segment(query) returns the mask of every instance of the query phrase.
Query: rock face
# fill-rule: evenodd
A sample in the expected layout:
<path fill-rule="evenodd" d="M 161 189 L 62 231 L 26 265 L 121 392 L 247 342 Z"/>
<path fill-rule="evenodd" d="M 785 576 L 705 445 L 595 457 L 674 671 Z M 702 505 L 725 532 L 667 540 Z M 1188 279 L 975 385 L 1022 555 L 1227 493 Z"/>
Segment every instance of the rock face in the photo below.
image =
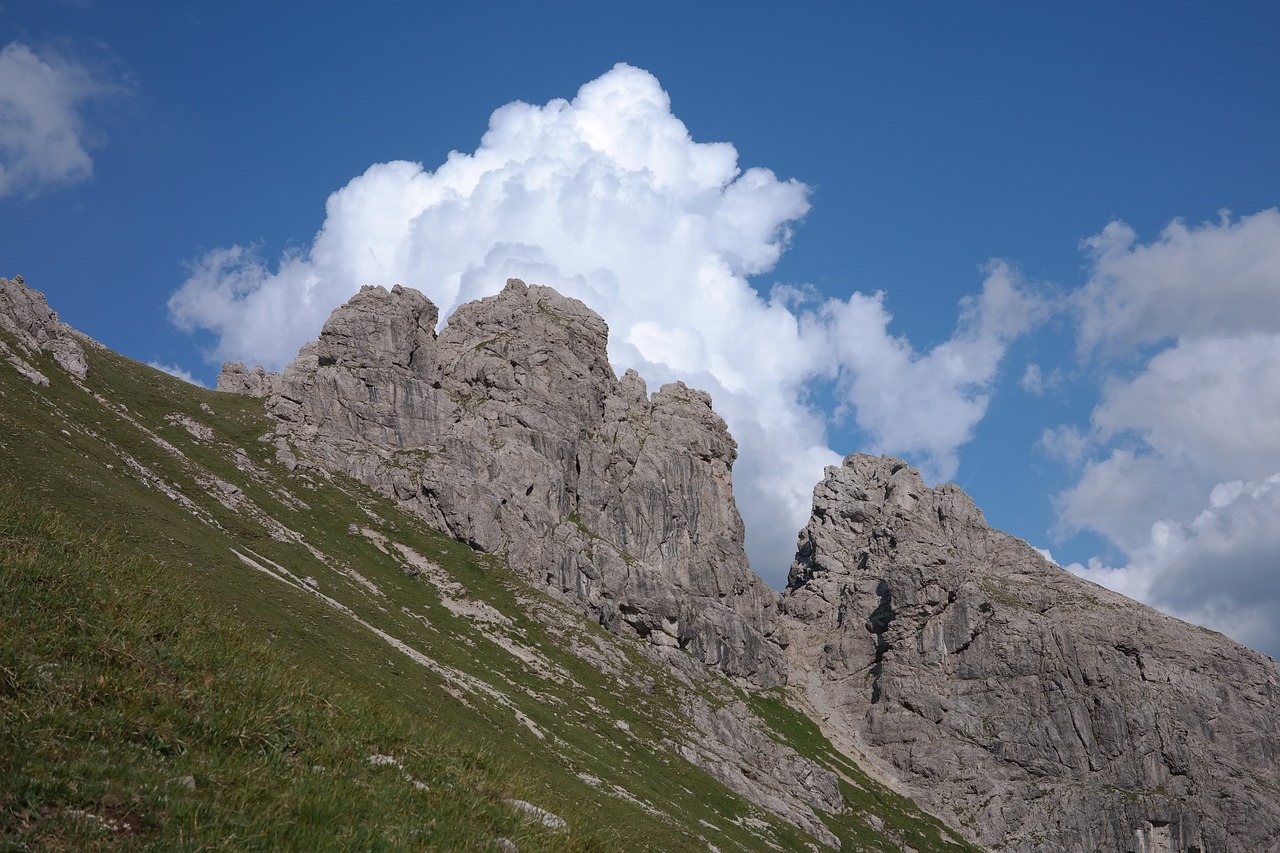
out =
<path fill-rule="evenodd" d="M 267 371 L 259 364 L 250 370 L 242 362 L 228 362 L 223 364 L 216 386 L 217 391 L 241 394 L 252 397 L 264 398 L 280 391 L 281 374 Z"/>
<path fill-rule="evenodd" d="M 700 660 L 729 674 L 767 685 L 781 682 L 780 649 L 769 641 L 776 618 L 776 596 L 749 570 L 743 548 L 743 526 L 732 495 L 731 470 L 737 448 L 706 394 L 675 383 L 649 395 L 642 379 L 632 371 L 617 379 L 607 360 L 607 327 L 587 306 L 547 289 L 511 279 L 501 294 L 459 307 L 437 338 L 438 310 L 418 291 L 367 287 L 331 315 L 318 341 L 307 344 L 285 372 L 269 405 L 279 422 L 282 451 L 352 475 L 411 506 L 434 525 L 487 552 L 502 554 L 537 585 L 581 603 L 611 630 L 635 633 L 658 645 L 686 648 Z"/>
<path fill-rule="evenodd" d="M 1273 660 L 1089 583 L 1051 564 L 1024 542 L 989 528 L 969 497 L 953 484 L 927 489 L 914 469 L 893 458 L 853 455 L 820 482 L 781 606 L 791 683 L 800 687 L 830 726 L 841 729 L 885 770 L 908 784 L 917 800 L 985 845 L 1004 851 L 1105 851 L 1109 853 L 1255 853 L 1280 850 L 1280 673 Z"/>
<path fill-rule="evenodd" d="M 40 350 L 48 351 L 59 366 L 78 379 L 86 378 L 88 367 L 83 347 L 72 329 L 60 321 L 57 313 L 51 310 L 43 294 L 26 286 L 21 275 L 12 279 L 0 278 L 0 327 L 15 337 L 21 350 L 29 356 Z M 42 385 L 48 385 L 47 378 L 0 341 L 0 350 L 11 364 L 30 380 Z"/>

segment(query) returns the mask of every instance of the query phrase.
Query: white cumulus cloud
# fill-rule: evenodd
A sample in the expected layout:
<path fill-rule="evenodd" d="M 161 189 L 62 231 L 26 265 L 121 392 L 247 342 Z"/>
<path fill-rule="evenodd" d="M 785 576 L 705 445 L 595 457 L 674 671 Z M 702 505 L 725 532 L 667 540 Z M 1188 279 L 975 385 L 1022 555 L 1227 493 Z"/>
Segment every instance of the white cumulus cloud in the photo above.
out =
<path fill-rule="evenodd" d="M 811 383 L 829 383 L 878 450 L 905 453 L 937 478 L 953 474 L 958 451 L 985 412 L 992 382 L 1007 345 L 1039 320 L 1040 306 L 1006 265 L 992 266 L 980 293 L 962 303 L 954 337 L 925 353 L 892 333 L 884 294 L 824 300 L 807 286 L 776 287 L 766 299 L 748 281 L 774 267 L 809 207 L 809 187 L 762 168 L 741 168 L 732 144 L 694 142 L 656 78 L 643 70 L 620 64 L 567 99 L 540 105 L 511 103 L 494 112 L 474 153 L 453 152 L 434 171 L 410 162 L 378 163 L 329 197 L 323 226 L 307 251 L 285 255 L 273 266 L 243 247 L 222 248 L 200 258 L 170 302 L 171 316 L 183 329 L 211 331 L 216 339 L 209 357 L 281 367 L 318 333 L 329 312 L 365 284 L 402 284 L 419 289 L 440 306 L 444 319 L 457 304 L 497 292 L 509 276 L 549 285 L 592 306 L 610 325 L 610 357 L 617 371 L 633 366 L 654 386 L 677 378 L 710 392 L 741 447 L 735 482 L 754 567 L 774 584 L 784 578 L 821 469 L 841 457 L 828 447 L 826 414 L 806 403 Z"/>
<path fill-rule="evenodd" d="M 86 148 L 84 108 L 90 101 L 126 92 L 122 84 L 94 73 L 84 66 L 52 52 L 38 53 L 21 42 L 11 42 L 0 49 L 0 197 L 18 193 L 33 193 L 47 187 L 84 180 L 92 176 L 93 162 Z"/>
<path fill-rule="evenodd" d="M 986 413 L 990 388 L 1009 343 L 1043 320 L 1048 304 L 1030 295 L 1009 266 L 1002 263 L 991 266 L 979 296 L 963 300 L 957 329 L 951 338 L 926 353 L 917 353 L 906 340 L 886 335 L 890 318 L 883 305 L 883 293 L 870 296 L 855 294 L 846 301 L 830 300 L 823 306 L 818 326 L 829 339 L 830 352 L 837 367 L 845 401 L 856 410 L 857 421 L 872 438 L 872 451 L 906 453 L 919 460 L 927 480 L 951 478 L 958 465 L 958 449 L 970 439 L 974 428 Z"/>
<path fill-rule="evenodd" d="M 1114 222 L 1087 243 L 1095 257 L 1089 280 L 1079 295 L 1081 353 L 1105 353 L 1137 369 L 1113 376 L 1106 384 L 1086 434 L 1068 426 L 1046 434 L 1046 446 L 1085 458 L 1076 484 L 1056 497 L 1064 530 L 1091 529 L 1109 538 L 1126 556 L 1126 565 L 1076 567 L 1087 576 L 1280 655 L 1280 633 L 1259 626 L 1280 625 L 1280 537 L 1269 509 L 1279 508 L 1280 424 L 1280 211 L 1268 211 L 1191 228 L 1176 220 L 1153 243 L 1142 245 L 1128 226 Z"/>
<path fill-rule="evenodd" d="M 1275 309 L 1280 288 L 1276 236 L 1280 231 L 1280 210 L 1271 209 L 1233 220 L 1225 211 L 1218 222 L 1189 227 L 1181 220 L 1173 220 L 1151 244 L 1139 243 L 1135 231 L 1123 222 L 1111 222 L 1103 231 L 1084 242 L 1093 260 L 1090 278 L 1080 297 L 1081 318 L 1079 341 L 1082 348 L 1103 347 L 1118 351 L 1145 344 L 1210 335 L 1235 335 L 1255 331 L 1275 331 L 1280 320 Z"/>
<path fill-rule="evenodd" d="M 1080 575 L 1179 616 L 1220 631 L 1248 645 L 1276 656 L 1280 647 L 1280 585 L 1280 526 L 1274 522 L 1280 515 L 1280 473 L 1261 480 L 1224 482 L 1211 489 L 1206 505 L 1187 522 L 1164 518 L 1152 524 L 1146 540 L 1129 551 L 1129 562 L 1121 567 L 1110 567 L 1095 559 L 1085 566 L 1077 564 L 1067 567 Z"/>

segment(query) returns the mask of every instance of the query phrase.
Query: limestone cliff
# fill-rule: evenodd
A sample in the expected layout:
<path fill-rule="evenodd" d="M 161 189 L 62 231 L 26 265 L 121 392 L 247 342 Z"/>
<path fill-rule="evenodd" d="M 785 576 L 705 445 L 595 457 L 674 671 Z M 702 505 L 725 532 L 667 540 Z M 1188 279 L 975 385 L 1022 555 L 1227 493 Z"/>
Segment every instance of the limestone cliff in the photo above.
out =
<path fill-rule="evenodd" d="M 1276 663 L 1219 635 L 1173 619 L 1054 567 L 1026 543 L 988 527 L 970 498 L 953 484 L 927 489 L 916 471 L 898 459 L 852 455 L 816 486 L 813 515 L 802 534 L 782 606 L 790 677 L 822 715 L 891 774 L 906 782 L 920 803 L 966 830 L 978 842 L 1003 851 L 1056 851 L 1257 853 L 1280 850 L 1280 677 Z"/>
<path fill-rule="evenodd" d="M 706 664 L 766 686 L 780 682 L 780 650 L 768 640 L 774 628 L 776 596 L 749 570 L 743 548 L 743 526 L 732 495 L 731 470 L 737 447 L 707 395 L 675 382 L 650 395 L 642 379 L 630 370 L 619 380 L 608 363 L 606 324 L 586 306 L 546 288 L 511 280 L 499 295 L 460 306 L 437 337 L 437 308 L 413 289 L 367 287 L 331 315 L 319 339 L 307 345 L 287 368 L 269 405 L 280 422 L 281 452 L 352 476 L 400 499 L 443 530 L 490 553 L 503 554 L 536 585 L 581 602 L 613 631 L 633 632 L 655 644 L 687 649 Z M 244 367 L 235 364 L 221 382 L 243 382 Z"/>
<path fill-rule="evenodd" d="M 282 375 L 227 364 L 219 389 L 264 398 L 275 419 L 276 458 L 288 471 L 269 472 L 243 448 L 216 440 L 215 408 L 185 400 L 185 413 L 109 398 L 88 364 L 108 355 L 62 323 L 41 296 L 16 279 L 0 279 L 0 357 L 29 382 L 66 391 L 67 377 L 106 409 L 116 432 L 78 420 L 21 381 L 6 386 L 16 446 L 43 430 L 52 441 L 12 455 L 38 473 L 62 469 L 48 459 L 96 459 L 83 476 L 118 480 L 129 497 L 157 492 L 220 537 L 229 532 L 212 514 L 227 509 L 284 543 L 304 536 L 259 509 L 246 484 L 286 474 L 296 486 L 321 489 L 329 472 L 344 472 L 389 494 L 450 535 L 507 558 L 534 585 L 577 604 L 614 631 L 647 639 L 650 659 L 667 662 L 660 738 L 644 746 L 688 761 L 758 806 L 830 846 L 949 850 L 957 846 L 935 833 L 908 834 L 929 820 L 893 805 L 863 770 L 890 783 L 991 851 L 1100 853 L 1280 853 L 1280 671 L 1273 660 L 1069 575 L 1024 543 L 989 527 L 969 497 L 953 484 L 927 489 L 916 471 L 895 458 L 852 455 L 820 482 L 784 595 L 774 595 L 748 570 L 730 481 L 736 446 L 706 395 L 676 383 L 650 394 L 635 372 L 617 378 L 607 362 L 605 324 L 583 304 L 513 280 L 499 295 L 460 307 L 437 336 L 437 308 L 413 290 L 366 288 L 339 310 Z M 635 645 L 587 649 L 582 640 L 604 641 L 566 609 L 532 595 L 517 603 L 602 676 L 655 696 L 656 681 L 627 676 Z M 129 451 L 138 436 L 188 481 L 179 489 Z M 267 490 L 282 515 L 311 509 L 284 488 Z M 229 454 L 217 476 L 178 447 L 189 439 L 200 456 Z M 337 574 L 376 599 L 384 593 L 349 565 Z M 334 559 L 309 545 L 297 556 L 337 569 Z M 390 568 L 396 580 L 426 572 L 420 561 Z M 386 535 L 349 524 L 387 556 Z M 498 611 L 478 599 L 457 613 Z M 520 646 L 523 664 L 541 660 L 533 646 Z M 495 634 L 498 649 L 513 650 L 511 636 Z M 796 709 L 810 713 L 825 737 L 812 730 Z M 767 826 L 750 814 L 738 826 Z M 459 685 L 476 678 L 458 669 Z"/>

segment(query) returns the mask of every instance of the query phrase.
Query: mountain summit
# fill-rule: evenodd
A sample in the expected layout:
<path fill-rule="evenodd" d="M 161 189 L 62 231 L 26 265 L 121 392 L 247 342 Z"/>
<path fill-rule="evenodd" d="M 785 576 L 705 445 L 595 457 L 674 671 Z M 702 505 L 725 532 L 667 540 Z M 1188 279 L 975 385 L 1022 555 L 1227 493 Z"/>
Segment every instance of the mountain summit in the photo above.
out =
<path fill-rule="evenodd" d="M 705 393 L 674 383 L 651 394 L 634 370 L 618 379 L 607 361 L 607 325 L 584 304 L 547 288 L 510 280 L 499 294 L 458 307 L 437 337 L 437 308 L 416 290 L 366 287 L 330 316 L 318 340 L 305 346 L 286 370 L 268 407 L 279 420 L 278 435 L 296 457 L 348 474 L 403 502 L 436 527 L 488 553 L 501 554 L 540 588 L 583 603 L 608 629 L 642 637 L 657 645 L 686 650 L 699 662 L 768 687 L 781 682 L 779 650 L 766 641 L 773 629 L 775 595 L 749 570 L 743 547 L 743 525 L 732 494 L 731 472 L 737 446 Z"/>

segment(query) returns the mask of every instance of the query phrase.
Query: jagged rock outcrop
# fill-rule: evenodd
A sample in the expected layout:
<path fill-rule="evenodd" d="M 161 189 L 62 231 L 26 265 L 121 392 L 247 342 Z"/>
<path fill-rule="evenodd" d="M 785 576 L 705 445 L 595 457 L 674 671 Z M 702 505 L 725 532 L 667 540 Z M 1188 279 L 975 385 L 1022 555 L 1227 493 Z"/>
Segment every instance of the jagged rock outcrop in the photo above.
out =
<path fill-rule="evenodd" d="M 349 474 L 406 503 L 436 526 L 483 550 L 504 555 L 537 585 L 582 603 L 612 630 L 633 632 L 659 645 L 687 648 L 700 660 L 729 674 L 767 685 L 780 682 L 780 650 L 768 640 L 774 629 L 776 596 L 749 570 L 743 548 L 743 526 L 732 495 L 731 470 L 737 448 L 706 394 L 675 382 L 651 394 L 633 370 L 618 379 L 607 359 L 607 326 L 591 309 L 548 288 L 511 280 L 500 294 L 459 307 L 437 338 L 438 309 L 418 292 L 404 288 L 367 287 L 331 315 L 319 339 L 306 345 L 286 370 L 268 406 L 279 420 L 282 453 Z"/>
<path fill-rule="evenodd" d="M 37 384 L 48 386 L 48 378 L 22 358 L 23 353 L 29 356 L 40 350 L 48 351 L 59 366 L 78 379 L 83 379 L 87 375 L 88 367 L 83 347 L 75 332 L 60 320 L 57 314 L 49 306 L 43 294 L 26 286 L 22 276 L 15 276 L 12 280 L 0 277 L 0 328 L 14 336 L 22 353 L 14 353 L 0 340 L 0 352 L 24 377 Z"/>
<path fill-rule="evenodd" d="M 1072 575 L 1048 562 L 1026 543 L 988 527 L 972 500 L 954 484 L 927 489 L 916 471 L 898 459 L 854 455 L 830 469 L 816 489 L 813 516 L 803 532 L 781 608 L 791 683 L 803 689 L 828 726 L 840 729 L 891 774 L 905 781 L 918 801 L 992 849 L 1009 851 L 1261 853 L 1280 850 L 1280 673 L 1275 662 L 1219 635 L 1188 625 Z"/>
<path fill-rule="evenodd" d="M 280 391 L 281 374 L 267 371 L 259 364 L 251 370 L 242 362 L 226 362 L 222 366 L 215 390 L 260 398 L 268 397 Z"/>

